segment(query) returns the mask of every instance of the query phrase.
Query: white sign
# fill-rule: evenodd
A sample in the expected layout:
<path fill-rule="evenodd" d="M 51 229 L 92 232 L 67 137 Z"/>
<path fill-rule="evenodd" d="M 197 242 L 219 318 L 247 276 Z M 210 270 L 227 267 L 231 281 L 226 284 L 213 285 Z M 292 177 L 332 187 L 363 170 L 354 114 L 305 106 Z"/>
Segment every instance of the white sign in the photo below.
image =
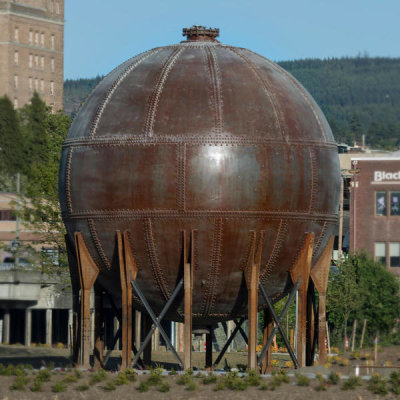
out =
<path fill-rule="evenodd" d="M 395 180 L 400 180 L 400 171 L 396 172 L 376 171 L 374 171 L 374 182 L 390 181 Z"/>

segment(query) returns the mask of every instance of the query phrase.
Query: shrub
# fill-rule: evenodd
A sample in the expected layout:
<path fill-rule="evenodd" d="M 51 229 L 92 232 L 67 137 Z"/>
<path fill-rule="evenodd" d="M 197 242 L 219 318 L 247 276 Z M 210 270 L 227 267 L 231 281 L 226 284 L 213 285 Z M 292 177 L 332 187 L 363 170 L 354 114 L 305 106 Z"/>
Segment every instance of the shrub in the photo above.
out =
<path fill-rule="evenodd" d="M 127 377 L 124 373 L 119 373 L 116 379 L 115 380 L 115 384 L 118 385 L 125 385 L 129 384 L 129 381 Z"/>
<path fill-rule="evenodd" d="M 356 388 L 357 386 L 361 386 L 361 380 L 359 377 L 351 376 L 344 382 L 341 388 L 343 390 L 352 390 Z"/>
<path fill-rule="evenodd" d="M 370 391 L 375 394 L 384 395 L 388 394 L 388 389 L 386 385 L 386 380 L 382 379 L 379 375 L 375 374 L 376 375 L 372 375 L 372 376 L 368 383 L 367 388 Z"/>
<path fill-rule="evenodd" d="M 225 384 L 223 380 L 221 380 L 215 385 L 214 390 L 215 391 L 220 391 L 225 389 Z"/>
<path fill-rule="evenodd" d="M 108 381 L 103 388 L 105 392 L 106 390 L 107 392 L 112 391 L 116 389 L 116 386 L 114 382 L 112 381 Z"/>
<path fill-rule="evenodd" d="M 43 382 L 39 380 L 35 379 L 31 387 L 30 388 L 31 391 L 34 392 L 38 392 L 42 391 L 42 388 Z"/>
<path fill-rule="evenodd" d="M 206 385 L 209 384 L 216 383 L 217 381 L 217 376 L 211 372 L 207 375 L 202 377 L 202 383 Z"/>
<path fill-rule="evenodd" d="M 130 368 L 126 368 L 123 372 L 123 373 L 126 377 L 129 382 L 134 382 L 136 379 L 136 371 L 134 369 Z"/>
<path fill-rule="evenodd" d="M 89 389 L 89 385 L 86 383 L 81 383 L 83 384 L 79 384 L 78 387 L 77 385 L 75 389 L 78 391 L 85 391 Z"/>
<path fill-rule="evenodd" d="M 162 369 L 160 368 L 155 368 L 150 371 L 150 375 L 147 381 L 149 385 L 157 385 L 161 383 L 162 379 Z"/>
<path fill-rule="evenodd" d="M 250 386 L 257 386 L 260 384 L 261 380 L 260 374 L 256 371 L 252 370 L 250 370 L 247 377 L 246 378 L 246 383 Z"/>
<path fill-rule="evenodd" d="M 56 393 L 63 392 L 67 390 L 67 385 L 62 381 L 57 381 L 52 387 L 52 392 Z"/>
<path fill-rule="evenodd" d="M 36 377 L 36 379 L 42 382 L 45 382 L 50 381 L 51 377 L 51 372 L 47 369 L 41 369 Z"/>
<path fill-rule="evenodd" d="M 95 373 L 94 373 L 91 375 L 89 384 L 92 385 L 103 381 L 107 378 L 107 374 L 106 371 L 102 369 Z"/>
<path fill-rule="evenodd" d="M 262 383 L 259 387 L 260 390 L 268 390 L 268 384 L 264 382 L 265 383 Z"/>
<path fill-rule="evenodd" d="M 163 380 L 158 387 L 158 389 L 159 391 L 165 393 L 163 392 L 168 392 L 170 390 L 170 386 L 168 382 L 169 381 Z"/>
<path fill-rule="evenodd" d="M 142 380 L 144 381 L 141 381 L 137 388 L 138 391 L 142 393 L 148 391 L 150 387 L 148 383 L 149 382 Z"/>
<path fill-rule="evenodd" d="M 5 367 L 2 363 L 0 366 L 0 375 L 7 376 L 15 375 L 14 374 L 14 366 L 12 365 L 8 365 Z"/>
<path fill-rule="evenodd" d="M 177 374 L 176 370 L 173 368 L 169 371 L 169 375 L 173 376 Z"/>
<path fill-rule="evenodd" d="M 192 376 L 185 373 L 181 375 L 180 375 L 177 380 L 176 383 L 180 385 L 185 385 L 192 381 Z"/>
<path fill-rule="evenodd" d="M 297 382 L 296 382 L 298 386 L 309 386 L 310 382 L 310 380 L 307 376 L 300 374 L 298 374 L 297 377 Z"/>
<path fill-rule="evenodd" d="M 328 383 L 332 385 L 337 385 L 340 380 L 340 376 L 336 373 L 335 372 L 331 372 L 328 377 Z"/>
<path fill-rule="evenodd" d="M 79 379 L 82 377 L 82 371 L 78 369 L 74 369 L 73 372 L 75 376 Z"/>
<path fill-rule="evenodd" d="M 25 390 L 25 387 L 28 382 L 29 382 L 29 378 L 28 378 L 24 376 L 18 376 L 12 384 L 11 383 L 10 390 L 16 390 L 20 391 Z"/>
<path fill-rule="evenodd" d="M 185 389 L 189 391 L 195 391 L 197 388 L 198 387 L 196 383 L 192 380 L 190 380 L 187 385 Z"/>
<path fill-rule="evenodd" d="M 77 382 L 78 378 L 75 374 L 71 373 L 67 373 L 65 377 L 64 378 L 64 382 L 67 383 L 72 383 Z"/>

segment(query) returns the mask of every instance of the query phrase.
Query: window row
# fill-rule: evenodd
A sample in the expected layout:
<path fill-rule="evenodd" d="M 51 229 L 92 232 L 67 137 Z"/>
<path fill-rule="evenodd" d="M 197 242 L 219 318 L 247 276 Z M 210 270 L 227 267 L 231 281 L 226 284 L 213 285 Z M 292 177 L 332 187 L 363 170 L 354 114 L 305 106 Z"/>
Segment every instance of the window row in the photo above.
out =
<path fill-rule="evenodd" d="M 380 191 L 376 192 L 375 199 L 375 212 L 376 216 L 388 216 L 386 215 L 395 216 L 400 216 L 400 191 L 385 192 L 387 191 Z"/>
<path fill-rule="evenodd" d="M 38 91 L 39 91 L 39 83 L 40 85 L 40 91 L 44 93 L 45 87 L 45 83 L 44 79 L 41 79 L 29 77 L 28 80 L 28 86 L 30 91 L 33 92 L 33 90 Z M 49 87 L 50 95 L 54 95 L 55 90 L 55 86 L 54 81 L 50 81 L 49 83 Z M 18 90 L 19 84 L 19 79 L 18 75 L 14 75 L 14 88 Z"/>
<path fill-rule="evenodd" d="M 29 32 L 28 40 L 29 44 L 43 47 L 47 46 L 45 45 L 46 37 L 45 32 L 33 31 L 32 28 Z M 14 31 L 14 41 L 18 42 L 20 41 L 19 28 L 15 26 Z M 51 49 L 55 50 L 55 35 L 51 33 L 50 37 L 50 41 L 49 45 Z"/>
<path fill-rule="evenodd" d="M 49 5 L 49 9 L 51 13 L 53 13 L 60 14 L 61 10 L 60 2 L 58 1 L 50 0 Z"/>
<path fill-rule="evenodd" d="M 35 68 L 44 70 L 45 68 L 45 58 L 46 57 L 32 54 L 29 54 L 28 63 L 29 68 Z M 20 62 L 19 57 L 19 51 L 15 51 L 14 54 L 14 65 L 18 66 Z M 55 59 L 51 57 L 50 62 L 50 66 L 51 72 L 55 72 Z"/>
<path fill-rule="evenodd" d="M 400 243 L 396 242 L 388 243 L 388 247 L 385 242 L 375 242 L 375 260 L 380 262 L 386 266 L 388 260 L 390 267 L 400 267 Z"/>
<path fill-rule="evenodd" d="M 16 219 L 15 212 L 12 210 L 0 210 L 0 221 L 15 221 Z"/>

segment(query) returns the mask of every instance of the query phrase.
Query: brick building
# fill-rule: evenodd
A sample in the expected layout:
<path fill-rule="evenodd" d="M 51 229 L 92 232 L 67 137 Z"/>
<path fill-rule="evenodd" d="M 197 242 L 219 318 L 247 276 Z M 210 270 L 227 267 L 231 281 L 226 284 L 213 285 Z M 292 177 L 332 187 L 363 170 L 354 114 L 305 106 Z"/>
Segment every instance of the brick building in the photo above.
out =
<path fill-rule="evenodd" d="M 400 158 L 397 154 L 392 156 L 372 158 L 352 157 L 352 168 L 353 174 L 351 182 L 350 217 L 350 251 L 365 250 L 369 254 L 384 264 L 396 275 L 400 275 Z"/>
<path fill-rule="evenodd" d="M 13 101 L 16 108 L 21 107 L 30 101 L 34 91 L 38 92 L 42 99 L 56 110 L 63 108 L 63 59 L 64 37 L 64 0 L 0 0 L 0 96 L 6 94 Z"/>

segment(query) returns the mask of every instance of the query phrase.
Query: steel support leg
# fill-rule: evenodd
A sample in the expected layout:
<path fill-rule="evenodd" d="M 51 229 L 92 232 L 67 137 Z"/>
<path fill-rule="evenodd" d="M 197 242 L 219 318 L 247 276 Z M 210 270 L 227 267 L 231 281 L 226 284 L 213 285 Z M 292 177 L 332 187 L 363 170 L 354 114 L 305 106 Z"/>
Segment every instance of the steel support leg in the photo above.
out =
<path fill-rule="evenodd" d="M 264 346 L 258 359 L 258 363 L 261 364 L 272 342 L 274 336 L 278 328 L 279 330 L 294 364 L 297 369 L 299 366 L 298 361 L 292 349 L 284 331 L 283 327 L 281 326 L 281 322 L 285 316 L 293 300 L 297 290 L 301 282 L 301 278 L 299 278 L 292 290 L 286 303 L 279 317 L 276 314 L 271 301 L 270 300 L 261 283 L 260 284 L 260 289 L 262 294 L 264 298 L 267 303 L 268 308 L 276 324 L 268 338 Z"/>
<path fill-rule="evenodd" d="M 225 353 L 228 349 L 235 337 L 238 332 L 242 332 L 241 333 L 247 345 L 248 341 L 248 340 L 247 336 L 241 327 L 243 323 L 245 320 L 245 318 L 241 318 L 239 321 L 233 320 L 236 325 L 235 329 L 232 332 L 230 336 L 221 351 L 213 365 L 214 365 L 214 367 L 219 364 Z"/>

